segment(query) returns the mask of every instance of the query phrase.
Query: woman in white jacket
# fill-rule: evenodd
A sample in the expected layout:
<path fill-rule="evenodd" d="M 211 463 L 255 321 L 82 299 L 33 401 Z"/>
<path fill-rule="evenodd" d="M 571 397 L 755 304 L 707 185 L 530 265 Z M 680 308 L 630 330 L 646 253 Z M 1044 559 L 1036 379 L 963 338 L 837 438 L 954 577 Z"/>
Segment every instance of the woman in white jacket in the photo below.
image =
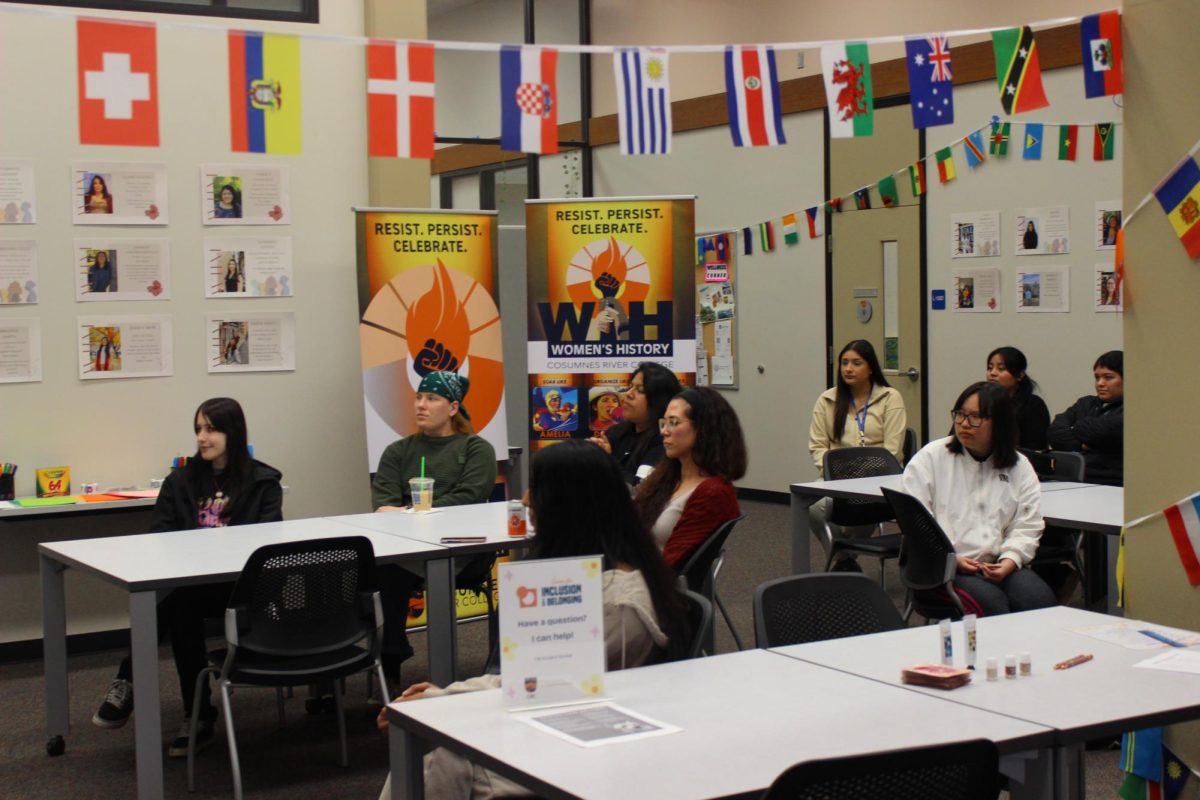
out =
<path fill-rule="evenodd" d="M 1040 483 L 1029 461 L 1017 451 L 1017 425 L 1008 393 L 997 385 L 979 381 L 962 391 L 952 411 L 953 435 L 930 442 L 915 455 L 904 472 L 904 489 L 927 506 L 955 546 L 958 568 L 954 586 L 974 599 L 987 615 L 1054 606 L 1054 593 L 1036 573 L 1026 568 L 1035 556 L 1044 525 L 1040 510 Z"/>
<path fill-rule="evenodd" d="M 564 558 L 602 554 L 606 570 L 602 576 L 603 617 L 608 670 L 614 670 L 683 657 L 690 637 L 687 605 L 649 532 L 641 524 L 617 463 L 601 450 L 581 440 L 569 440 L 537 452 L 530 465 L 530 487 L 526 497 L 531 522 L 537 531 L 528 558 Z M 426 759 L 425 782 L 427 796 L 472 799 L 533 796 L 522 787 L 445 749 L 436 749 Z M 442 688 L 422 682 L 408 688 L 398 700 L 405 701 L 500 687 L 499 675 L 485 675 Z M 383 732 L 387 729 L 386 715 L 381 711 L 378 725 Z M 390 800 L 390 776 L 380 800 Z"/>

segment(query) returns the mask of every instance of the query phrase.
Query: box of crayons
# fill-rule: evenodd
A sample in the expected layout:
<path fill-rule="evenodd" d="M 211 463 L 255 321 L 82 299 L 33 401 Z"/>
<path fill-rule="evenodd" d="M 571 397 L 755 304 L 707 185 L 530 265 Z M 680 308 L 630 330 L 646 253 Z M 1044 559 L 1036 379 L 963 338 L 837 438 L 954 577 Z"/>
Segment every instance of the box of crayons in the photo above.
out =
<path fill-rule="evenodd" d="M 36 497 L 53 497 L 70 495 L 70 467 L 58 467 L 40 468 L 36 470 Z"/>
<path fill-rule="evenodd" d="M 971 679 L 971 670 L 946 665 L 928 664 L 921 664 L 902 669 L 901 675 L 902 683 L 944 689 L 954 689 L 967 684 Z"/>
<path fill-rule="evenodd" d="M 0 501 L 14 499 L 15 495 L 15 474 L 18 468 L 17 464 L 3 463 L 0 466 Z"/>

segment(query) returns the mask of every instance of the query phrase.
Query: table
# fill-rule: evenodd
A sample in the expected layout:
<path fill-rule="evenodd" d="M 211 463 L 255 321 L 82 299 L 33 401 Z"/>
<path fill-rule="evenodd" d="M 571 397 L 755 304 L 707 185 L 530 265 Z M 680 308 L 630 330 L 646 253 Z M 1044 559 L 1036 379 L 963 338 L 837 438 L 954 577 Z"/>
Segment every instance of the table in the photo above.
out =
<path fill-rule="evenodd" d="M 604 800 L 669 797 L 675 799 L 756 796 L 788 767 L 797 762 L 981 738 L 991 739 L 1006 753 L 1049 747 L 1054 733 L 1046 726 L 961 706 L 763 650 L 752 650 L 606 674 L 607 694 L 618 704 L 657 720 L 679 726 L 680 732 L 642 741 L 583 748 L 533 729 L 505 710 L 498 689 L 389 705 L 393 799 L 423 797 L 421 757 L 425 744 L 449 747 L 547 797 Z M 905 739 L 897 742 L 896 732 L 903 727 Z"/>
<path fill-rule="evenodd" d="M 1115 623 L 1111 616 L 1060 606 L 1051 608 L 978 619 L 977 674 L 970 685 L 949 692 L 900 684 L 900 668 L 917 663 L 940 663 L 940 634 L 934 626 L 778 648 L 774 652 L 975 709 L 1009 716 L 1055 729 L 1056 764 L 1065 765 L 1075 760 L 1087 740 L 1138 729 L 1200 718 L 1200 676 L 1132 667 L 1162 650 L 1133 650 L 1075 633 L 1074 629 Z M 996 656 L 1002 673 L 1006 654 L 1031 653 L 1033 676 L 988 683 L 983 674 L 987 656 Z M 1079 795 L 1072 795 L 1067 787 L 1073 781 L 1069 769 L 1057 769 L 1058 797 L 1084 796 L 1081 768 L 1077 776 Z M 1081 653 L 1094 653 L 1095 660 L 1067 670 L 1055 671 L 1053 665 Z M 953 623 L 955 663 L 964 664 L 962 623 Z"/>
<path fill-rule="evenodd" d="M 9 501 L 0 501 L 0 522 L 4 522 L 32 517 L 65 515 L 114 511 L 125 511 L 152 508 L 157 498 L 130 498 L 126 499 L 91 503 L 84 501 L 70 504 L 34 507 L 23 507 Z"/>

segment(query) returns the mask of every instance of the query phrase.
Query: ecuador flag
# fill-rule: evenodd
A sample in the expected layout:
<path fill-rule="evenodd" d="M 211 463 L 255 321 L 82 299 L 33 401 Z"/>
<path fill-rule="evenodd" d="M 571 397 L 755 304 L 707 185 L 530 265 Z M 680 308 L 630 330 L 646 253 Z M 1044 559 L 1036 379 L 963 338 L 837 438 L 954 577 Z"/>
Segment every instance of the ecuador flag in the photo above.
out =
<path fill-rule="evenodd" d="M 1155 195 L 1191 258 L 1195 259 L 1200 257 L 1200 169 L 1193 158 L 1188 156 L 1155 191 Z"/>
<path fill-rule="evenodd" d="M 234 152 L 297 154 L 302 153 L 299 38 L 288 35 L 264 34 L 260 32 L 231 31 L 228 35 L 230 97 L 231 147 Z"/>

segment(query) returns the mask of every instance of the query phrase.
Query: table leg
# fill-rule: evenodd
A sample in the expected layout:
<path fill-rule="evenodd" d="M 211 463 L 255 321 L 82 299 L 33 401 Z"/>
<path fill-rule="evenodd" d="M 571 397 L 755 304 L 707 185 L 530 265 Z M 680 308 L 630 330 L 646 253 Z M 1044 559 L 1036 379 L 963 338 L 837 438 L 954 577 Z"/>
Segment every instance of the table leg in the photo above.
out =
<path fill-rule="evenodd" d="M 1000 757 L 1000 772 L 1009 779 L 1009 797 L 1013 800 L 1050 800 L 1055 797 L 1055 751 L 1050 749 L 1041 749 Z"/>
<path fill-rule="evenodd" d="M 423 766 L 424 743 L 417 737 L 400 726 L 393 719 L 389 727 L 389 762 L 392 800 L 420 800 L 424 799 Z"/>
<path fill-rule="evenodd" d="M 811 571 L 810 562 L 810 547 L 813 536 L 808 510 L 814 503 L 819 502 L 822 498 L 816 495 L 801 495 L 793 492 L 791 496 L 792 538 L 792 574 L 806 574 Z"/>
<path fill-rule="evenodd" d="M 1120 546 L 1120 537 L 1116 535 L 1104 535 L 1104 543 L 1106 560 L 1107 594 L 1106 602 L 1107 606 L 1106 612 L 1110 615 L 1123 616 L 1123 609 L 1118 606 L 1118 598 L 1119 588 L 1117 580 L 1117 563 Z"/>
<path fill-rule="evenodd" d="M 130 615 L 135 713 L 135 744 L 138 800 L 163 798 L 162 732 L 160 698 L 157 624 L 157 593 L 153 591 L 130 592 Z"/>
<path fill-rule="evenodd" d="M 456 637 L 454 567 L 452 557 L 426 561 L 426 587 L 427 635 L 429 654 L 431 682 L 444 687 L 455 680 L 456 660 Z"/>
<path fill-rule="evenodd" d="M 42 554 L 39 558 L 41 578 L 46 717 L 48 739 L 47 750 L 50 755 L 60 755 L 65 747 L 65 737 L 69 731 L 69 687 L 67 665 L 65 593 L 64 586 L 65 566 Z"/>
<path fill-rule="evenodd" d="M 1054 752 L 1054 797 L 1058 800 L 1078 800 L 1086 797 L 1085 784 L 1084 749 L 1082 745 L 1076 744 L 1057 747 Z"/>

